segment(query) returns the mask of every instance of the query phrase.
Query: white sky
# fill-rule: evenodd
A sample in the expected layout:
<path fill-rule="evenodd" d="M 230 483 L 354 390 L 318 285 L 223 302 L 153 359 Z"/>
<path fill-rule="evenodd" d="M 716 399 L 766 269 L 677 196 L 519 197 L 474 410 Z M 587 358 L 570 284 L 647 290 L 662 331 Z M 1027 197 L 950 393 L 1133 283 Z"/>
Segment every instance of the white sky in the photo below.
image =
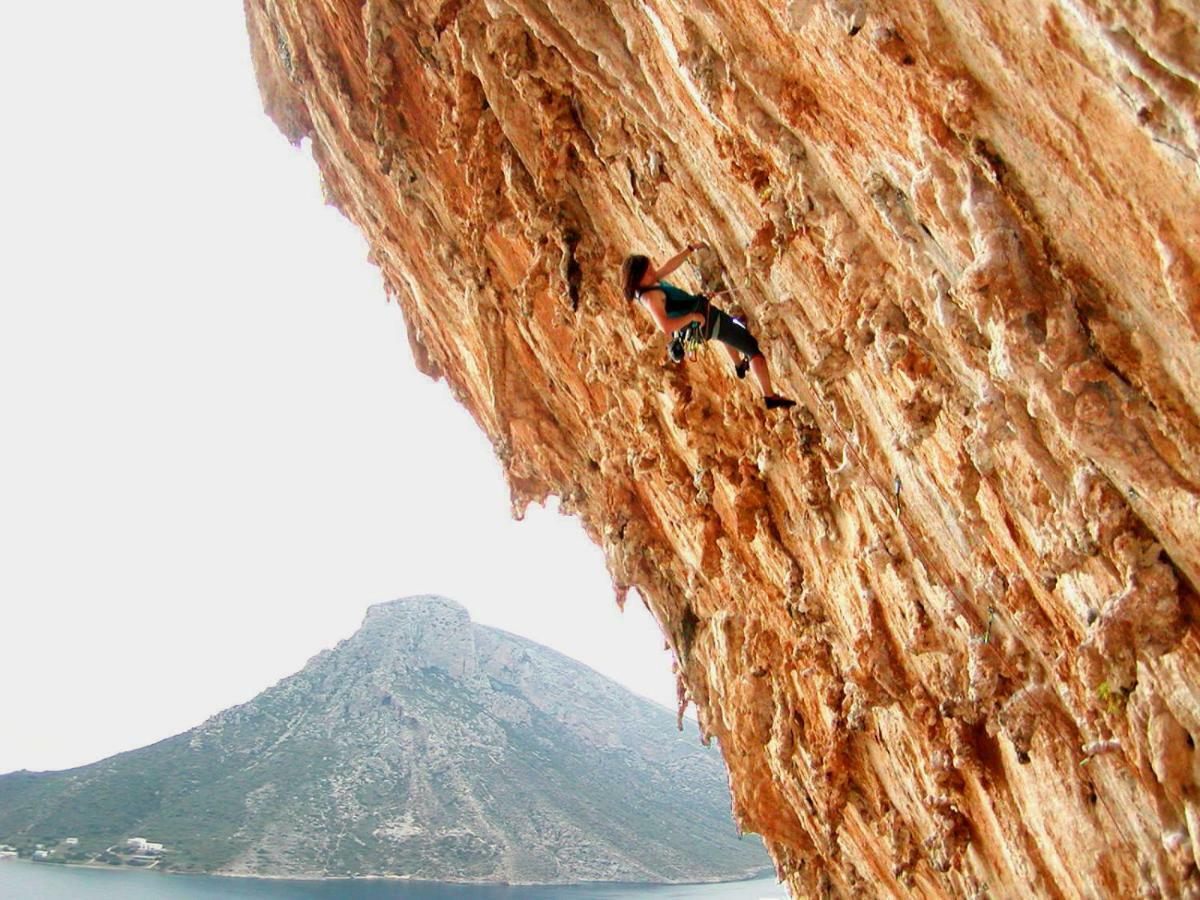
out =
<path fill-rule="evenodd" d="M 466 604 L 474 618 L 545 643 L 670 706 L 675 692 L 661 636 L 635 596 L 619 616 L 600 555 L 574 520 L 533 508 L 523 524 L 510 521 L 507 494 L 490 446 L 445 387 L 415 372 L 398 309 L 388 304 L 359 232 L 323 203 L 310 154 L 292 149 L 260 110 L 239 3 L 88 2 L 8 4 L 0 34 L 0 85 L 5 107 L 0 163 L 6 181 L 0 207 L 0 771 L 71 767 L 166 737 L 252 696 L 354 631 L 369 604 L 413 593 L 440 593 Z"/>

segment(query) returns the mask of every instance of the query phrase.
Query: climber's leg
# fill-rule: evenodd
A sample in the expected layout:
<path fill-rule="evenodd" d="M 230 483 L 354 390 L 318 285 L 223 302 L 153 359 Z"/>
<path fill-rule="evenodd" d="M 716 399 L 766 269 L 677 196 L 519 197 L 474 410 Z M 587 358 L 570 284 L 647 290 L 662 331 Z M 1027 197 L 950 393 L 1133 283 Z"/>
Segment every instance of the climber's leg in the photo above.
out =
<path fill-rule="evenodd" d="M 758 342 L 744 326 L 720 310 L 713 308 L 710 315 L 710 325 L 709 334 L 713 334 L 713 325 L 716 325 L 716 339 L 726 345 L 727 351 L 736 362 L 737 358 L 733 351 L 737 351 L 746 356 L 751 357 L 760 352 Z"/>
<path fill-rule="evenodd" d="M 772 387 L 768 367 L 765 357 L 760 353 L 750 358 L 750 370 L 756 381 L 759 385 L 764 397 L 772 395 Z"/>
<path fill-rule="evenodd" d="M 786 409 L 796 406 L 796 401 L 775 394 L 772 390 L 768 368 L 765 357 L 761 353 L 751 359 L 750 364 L 751 369 L 762 390 L 765 404 L 768 409 Z"/>
<path fill-rule="evenodd" d="M 794 405 L 794 401 L 776 396 L 773 391 L 767 363 L 757 341 L 747 329 L 724 313 L 713 309 L 713 317 L 719 320 L 716 339 L 725 344 L 728 349 L 738 351 L 748 357 L 750 370 L 759 386 L 768 408 L 786 408 Z"/>
<path fill-rule="evenodd" d="M 721 311 L 714 309 L 711 314 L 717 322 L 717 340 L 721 342 L 734 365 L 739 378 L 744 377 L 747 365 L 753 366 L 753 359 L 761 353 L 758 342 L 742 324 Z"/>

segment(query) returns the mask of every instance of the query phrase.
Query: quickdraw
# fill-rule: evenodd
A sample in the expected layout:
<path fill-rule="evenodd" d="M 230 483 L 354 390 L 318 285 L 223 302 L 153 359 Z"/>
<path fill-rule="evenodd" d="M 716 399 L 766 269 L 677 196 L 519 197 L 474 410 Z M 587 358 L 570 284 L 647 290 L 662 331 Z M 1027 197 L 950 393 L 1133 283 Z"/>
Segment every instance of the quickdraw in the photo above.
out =
<path fill-rule="evenodd" d="M 712 331 L 706 336 L 704 332 L 704 326 L 697 322 L 692 322 L 674 333 L 668 347 L 669 355 L 674 362 L 679 363 L 686 359 L 693 359 L 706 341 L 717 338 L 720 323 L 711 316 L 711 298 L 705 296 L 705 306 L 704 311 L 706 322 L 711 322 Z"/>
<path fill-rule="evenodd" d="M 674 333 L 668 345 L 668 351 L 671 359 L 678 364 L 686 358 L 693 359 L 705 341 L 702 329 L 699 323 L 693 322 Z"/>

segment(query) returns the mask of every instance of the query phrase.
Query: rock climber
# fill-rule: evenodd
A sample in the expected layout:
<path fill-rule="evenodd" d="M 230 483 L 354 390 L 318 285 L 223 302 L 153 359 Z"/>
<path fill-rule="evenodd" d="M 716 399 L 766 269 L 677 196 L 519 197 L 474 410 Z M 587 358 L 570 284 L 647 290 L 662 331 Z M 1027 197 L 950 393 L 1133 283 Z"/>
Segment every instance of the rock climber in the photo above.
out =
<path fill-rule="evenodd" d="M 744 378 L 747 370 L 751 372 L 761 389 L 766 407 L 770 409 L 793 407 L 796 401 L 775 394 L 772 389 L 767 363 L 757 341 L 746 328 L 723 311 L 713 306 L 708 296 L 691 294 L 663 280 L 679 266 L 693 251 L 705 248 L 705 244 L 691 244 L 656 269 L 646 255 L 629 255 L 623 263 L 621 270 L 623 291 L 627 300 L 638 299 L 659 328 L 670 335 L 694 322 L 701 326 L 703 339 L 715 339 L 722 343 L 735 367 L 738 378 Z"/>

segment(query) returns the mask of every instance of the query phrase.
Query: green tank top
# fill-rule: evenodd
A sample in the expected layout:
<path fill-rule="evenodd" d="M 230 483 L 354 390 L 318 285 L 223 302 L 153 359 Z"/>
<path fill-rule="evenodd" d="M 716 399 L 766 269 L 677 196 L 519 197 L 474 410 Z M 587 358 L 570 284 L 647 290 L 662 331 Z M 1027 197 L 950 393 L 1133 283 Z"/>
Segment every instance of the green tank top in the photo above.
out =
<path fill-rule="evenodd" d="M 658 289 L 663 291 L 665 295 L 665 313 L 668 318 L 676 318 L 701 311 L 706 305 L 706 297 L 691 294 L 665 281 L 660 281 L 657 285 L 644 289 L 649 290 Z"/>

